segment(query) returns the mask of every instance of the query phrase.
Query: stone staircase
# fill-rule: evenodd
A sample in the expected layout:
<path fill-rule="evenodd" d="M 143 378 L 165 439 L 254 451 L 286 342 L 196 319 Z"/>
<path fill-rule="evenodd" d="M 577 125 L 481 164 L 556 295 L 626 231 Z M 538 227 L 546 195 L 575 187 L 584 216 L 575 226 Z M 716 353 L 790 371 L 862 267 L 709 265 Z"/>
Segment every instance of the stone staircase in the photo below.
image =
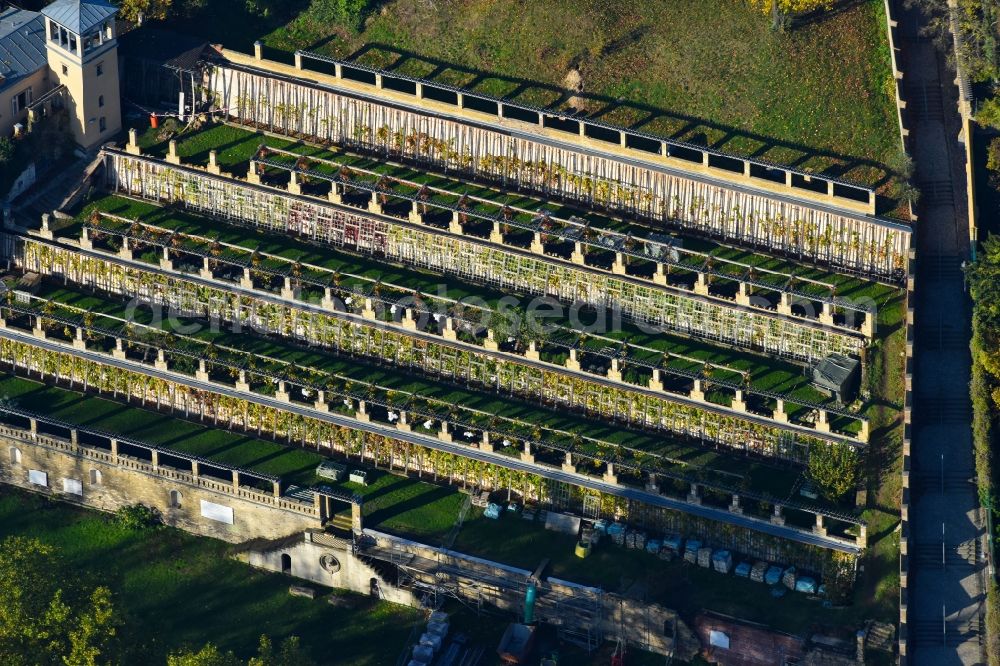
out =
<path fill-rule="evenodd" d="M 46 213 L 51 214 L 69 205 L 69 201 L 85 190 L 85 183 L 96 167 L 97 150 L 95 149 L 80 157 L 74 162 L 55 173 L 50 172 L 39 175 L 37 183 L 13 202 L 14 215 L 20 224 L 29 228 L 37 227 L 42 214 Z"/>

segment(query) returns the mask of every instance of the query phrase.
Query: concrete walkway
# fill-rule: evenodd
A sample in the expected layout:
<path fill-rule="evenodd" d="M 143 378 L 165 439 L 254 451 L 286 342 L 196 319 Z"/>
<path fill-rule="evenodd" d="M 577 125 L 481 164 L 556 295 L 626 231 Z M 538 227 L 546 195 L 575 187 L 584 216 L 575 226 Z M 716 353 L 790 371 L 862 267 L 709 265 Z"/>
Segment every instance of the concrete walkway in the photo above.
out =
<path fill-rule="evenodd" d="M 920 19 L 913 13 L 903 13 L 900 28 L 904 78 L 917 181 L 923 194 L 917 225 L 917 257 L 912 449 L 911 557 L 908 652 L 914 664 L 939 666 L 985 664 L 982 637 L 984 588 L 983 523 L 974 482 L 974 462 L 971 442 L 969 384 L 970 311 L 960 264 L 969 256 L 963 147 L 956 141 L 960 128 L 953 73 L 946 69 L 930 41 L 919 36 Z"/>

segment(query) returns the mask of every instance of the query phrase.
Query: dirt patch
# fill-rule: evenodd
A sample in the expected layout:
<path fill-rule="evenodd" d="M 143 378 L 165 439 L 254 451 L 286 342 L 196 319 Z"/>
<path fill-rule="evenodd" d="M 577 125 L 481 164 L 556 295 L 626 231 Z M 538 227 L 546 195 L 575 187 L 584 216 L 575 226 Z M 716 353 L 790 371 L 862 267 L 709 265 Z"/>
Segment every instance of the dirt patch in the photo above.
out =
<path fill-rule="evenodd" d="M 562 82 L 564 89 L 577 93 L 582 93 L 584 90 L 584 84 L 582 75 L 579 69 L 574 66 L 569 69 Z M 567 100 L 566 104 L 575 109 L 582 111 L 588 111 L 588 100 L 578 95 L 573 95 Z"/>

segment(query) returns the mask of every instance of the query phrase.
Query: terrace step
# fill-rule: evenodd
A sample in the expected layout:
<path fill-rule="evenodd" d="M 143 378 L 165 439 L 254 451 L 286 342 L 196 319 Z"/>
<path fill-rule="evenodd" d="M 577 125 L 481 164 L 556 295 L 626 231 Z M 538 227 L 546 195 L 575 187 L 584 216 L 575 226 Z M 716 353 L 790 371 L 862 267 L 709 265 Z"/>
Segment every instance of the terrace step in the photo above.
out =
<path fill-rule="evenodd" d="M 971 404 L 967 397 L 955 397 L 949 398 L 934 397 L 930 398 L 920 398 L 915 402 L 914 412 L 920 415 L 920 421 L 925 424 L 968 423 L 971 418 L 972 412 Z"/>
<path fill-rule="evenodd" d="M 969 334 L 967 330 L 959 330 L 952 326 L 939 321 L 935 323 L 917 324 L 914 339 L 916 346 L 924 350 L 954 350 L 967 349 L 969 345 Z"/>
<path fill-rule="evenodd" d="M 982 643 L 982 634 L 981 621 L 978 616 L 969 620 L 948 620 L 943 622 L 939 620 L 930 620 L 912 621 L 908 623 L 908 641 L 911 645 L 927 647 L 936 646 L 956 647 L 971 642 Z"/>
<path fill-rule="evenodd" d="M 953 205 L 954 201 L 954 189 L 952 181 L 948 178 L 943 180 L 922 180 L 918 182 L 918 186 L 921 193 L 921 203 L 926 206 L 942 206 Z"/>
<path fill-rule="evenodd" d="M 962 260 L 959 256 L 938 254 L 934 255 L 928 254 L 920 254 L 917 258 L 917 268 L 918 272 L 922 278 L 927 279 L 954 277 L 958 277 L 962 276 Z"/>
<path fill-rule="evenodd" d="M 943 119 L 943 99 L 940 87 L 933 83 L 929 85 L 925 82 L 912 82 L 905 86 L 905 97 L 908 103 L 908 109 L 912 118 L 917 121 L 939 121 Z"/>
<path fill-rule="evenodd" d="M 981 561 L 980 540 L 974 539 L 960 544 L 936 543 L 916 544 L 911 549 L 911 559 L 913 563 L 930 572 L 937 568 L 959 567 L 976 568 Z"/>
<path fill-rule="evenodd" d="M 925 493 L 957 491 L 962 490 L 973 490 L 975 483 L 974 470 L 959 470 L 955 471 L 947 470 L 943 475 L 938 471 L 929 470 L 911 474 L 910 481 L 911 491 Z"/>

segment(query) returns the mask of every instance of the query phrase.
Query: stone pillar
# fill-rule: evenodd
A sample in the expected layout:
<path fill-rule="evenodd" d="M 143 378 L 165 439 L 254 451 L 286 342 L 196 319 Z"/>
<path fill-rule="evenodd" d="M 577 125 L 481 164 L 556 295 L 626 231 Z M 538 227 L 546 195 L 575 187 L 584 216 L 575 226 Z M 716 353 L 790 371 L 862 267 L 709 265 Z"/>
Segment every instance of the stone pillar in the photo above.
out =
<path fill-rule="evenodd" d="M 424 224 L 423 216 L 420 211 L 419 204 L 416 200 L 411 203 L 411 209 L 408 215 L 408 219 L 411 223 L 416 224 Z"/>
<path fill-rule="evenodd" d="M 822 310 L 819 317 L 820 324 L 831 326 L 834 325 L 834 305 L 830 302 L 822 302 Z"/>
<path fill-rule="evenodd" d="M 737 494 L 733 494 L 731 499 L 731 503 L 728 510 L 732 513 L 739 514 L 743 514 L 743 509 L 740 502 L 740 496 Z"/>
<path fill-rule="evenodd" d="M 827 410 L 819 409 L 818 412 L 818 417 L 815 425 L 815 429 L 820 432 L 831 432 L 828 414 Z"/>
<path fill-rule="evenodd" d="M 251 388 L 247 378 L 246 372 L 240 369 L 238 378 L 235 385 L 236 389 L 240 391 L 247 392 L 251 392 Z"/>
<path fill-rule="evenodd" d="M 129 240 L 128 238 L 122 238 L 122 245 L 119 251 L 119 256 L 124 259 L 131 261 L 133 258 L 132 252 Z"/>
<path fill-rule="evenodd" d="M 117 464 L 118 458 L 118 440 L 114 438 L 110 438 L 110 446 L 111 454 L 113 459 Z"/>
<path fill-rule="evenodd" d="M 819 535 L 823 536 L 827 536 L 827 530 L 824 524 L 824 515 L 817 513 L 815 516 L 815 524 L 813 528 L 813 532 Z"/>
<path fill-rule="evenodd" d="M 154 367 L 159 370 L 164 371 L 168 370 L 168 364 L 165 355 L 165 351 L 161 349 L 157 350 L 157 356 L 154 362 Z"/>
<path fill-rule="evenodd" d="M 544 245 L 542 241 L 540 232 L 535 231 L 533 235 L 533 239 L 530 246 L 530 251 L 537 254 L 544 255 L 545 251 Z"/>
<path fill-rule="evenodd" d="M 621 368 L 621 364 L 618 358 L 613 358 L 611 362 L 611 366 L 607 373 L 607 378 L 617 381 L 623 381 L 622 373 Z"/>
<path fill-rule="evenodd" d="M 572 348 L 569 352 L 569 356 L 565 362 L 565 366 L 569 369 L 579 371 L 581 370 L 581 365 L 579 359 L 579 353 L 576 348 Z"/>
<path fill-rule="evenodd" d="M 860 422 L 860 430 L 857 436 L 858 441 L 865 443 L 869 442 L 870 436 L 870 424 L 869 420 L 865 419 Z"/>
<path fill-rule="evenodd" d="M 282 494 L 281 479 L 272 481 L 272 488 L 273 494 L 275 498 L 280 498 Z"/>
<path fill-rule="evenodd" d="M 525 462 L 532 463 L 535 461 L 534 456 L 531 450 L 531 445 L 529 441 L 525 441 L 523 450 L 520 455 L 521 460 Z"/>
<path fill-rule="evenodd" d="M 627 269 L 628 261 L 624 254 L 620 252 L 616 252 L 614 261 L 612 265 L 612 273 L 618 275 L 627 275 Z"/>
<path fill-rule="evenodd" d="M 207 168 L 208 172 L 217 175 L 221 175 L 221 169 L 218 164 L 217 157 L 217 151 L 213 149 L 209 151 L 209 163 Z"/>
<path fill-rule="evenodd" d="M 287 389 L 286 381 L 282 380 L 279 380 L 277 389 L 275 395 L 276 399 L 282 402 L 290 402 L 290 395 Z"/>
<path fill-rule="evenodd" d="M 324 309 L 329 310 L 335 310 L 335 305 L 333 300 L 332 287 L 324 287 L 324 294 L 321 301 L 321 305 Z"/>
<path fill-rule="evenodd" d="M 37 435 L 38 431 L 38 424 L 37 419 L 33 418 L 29 418 L 29 425 L 30 431 L 33 435 Z"/>
<path fill-rule="evenodd" d="M 301 185 L 299 181 L 299 174 L 292 170 L 289 174 L 290 178 L 287 186 L 287 190 L 290 194 L 301 195 L 302 193 Z"/>
<path fill-rule="evenodd" d="M 368 207 L 369 212 L 379 214 L 383 214 L 383 209 L 381 204 L 379 201 L 377 192 L 372 192 Z"/>
<path fill-rule="evenodd" d="M 577 470 L 572 458 L 572 453 L 567 451 L 564 456 L 564 461 L 561 466 L 561 469 L 566 472 L 572 473 L 576 473 Z"/>
<path fill-rule="evenodd" d="M 253 45 L 254 47 L 254 55 L 255 59 L 260 60 L 262 59 L 262 49 L 263 45 L 260 40 L 256 40 Z"/>
<path fill-rule="evenodd" d="M 656 265 L 656 269 L 653 278 L 654 283 L 664 286 L 668 284 L 666 264 L 659 262 Z"/>
<path fill-rule="evenodd" d="M 502 244 L 505 242 L 500 223 L 494 220 L 492 227 L 489 238 L 490 242 L 497 244 Z"/>
<path fill-rule="evenodd" d="M 283 280 L 283 285 L 280 293 L 282 298 L 293 300 L 297 298 L 296 291 L 293 287 L 291 277 L 285 276 Z"/>
<path fill-rule="evenodd" d="M 337 183 L 333 183 L 327 195 L 328 199 L 331 203 L 340 204 L 342 203 L 342 195 L 340 189 L 340 185 Z"/>
<path fill-rule="evenodd" d="M 240 483 L 240 474 L 238 470 L 232 470 L 232 484 L 235 490 L 239 491 Z"/>
<path fill-rule="evenodd" d="M 603 480 L 607 483 L 617 485 L 618 481 L 617 476 L 614 470 L 614 465 L 611 461 L 607 463 L 607 468 L 603 476 Z"/>
<path fill-rule="evenodd" d="M 780 295 L 777 311 L 779 314 L 788 315 L 792 315 L 792 295 L 788 293 L 782 292 Z"/>
<path fill-rule="evenodd" d="M 785 524 L 785 519 L 783 515 L 783 507 L 779 503 L 774 505 L 773 513 L 770 519 L 770 523 L 781 526 Z"/>
<path fill-rule="evenodd" d="M 141 150 L 138 144 L 137 130 L 133 128 L 128 131 L 128 141 L 125 149 L 126 153 L 137 156 L 141 154 Z"/>
<path fill-rule="evenodd" d="M 450 429 L 450 424 L 446 421 L 442 421 L 437 436 L 438 439 L 445 442 L 452 442 L 453 438 Z"/>
<path fill-rule="evenodd" d="M 192 476 L 196 478 L 200 475 L 200 471 L 199 462 L 196 460 L 190 460 L 191 468 L 191 472 Z"/>
<path fill-rule="evenodd" d="M 329 405 L 325 399 L 325 391 L 321 390 L 317 392 L 317 396 L 314 402 L 314 408 L 319 411 L 325 412 L 329 412 Z"/>
<path fill-rule="evenodd" d="M 652 371 L 652 376 L 648 383 L 648 387 L 653 390 L 663 391 L 664 387 L 662 379 L 662 370 L 658 368 L 654 368 Z"/>
<path fill-rule="evenodd" d="M 401 321 L 403 328 L 414 331 L 418 330 L 417 321 L 414 315 L 414 309 L 411 307 L 406 307 Z"/>
<path fill-rule="evenodd" d="M 483 431 L 481 440 L 478 446 L 479 449 L 485 451 L 489 452 L 493 452 L 494 448 L 491 441 L 490 434 L 488 431 Z"/>
<path fill-rule="evenodd" d="M 575 264 L 582 265 L 586 265 L 585 255 L 583 251 L 583 244 L 579 241 L 574 241 L 574 249 L 571 255 L 571 262 Z"/>
<path fill-rule="evenodd" d="M 540 361 L 540 354 L 535 340 L 531 340 L 528 344 L 528 348 L 525 352 L 525 357 L 532 360 Z"/>
<path fill-rule="evenodd" d="M 84 335 L 84 331 L 82 327 L 76 327 L 75 332 L 75 336 L 73 340 L 73 347 L 77 349 L 83 350 L 87 349 L 86 341 Z"/>
<path fill-rule="evenodd" d="M 708 274 L 701 272 L 697 272 L 696 281 L 693 288 L 695 294 L 707 296 L 709 293 L 709 283 Z"/>
<path fill-rule="evenodd" d="M 396 427 L 399 430 L 408 432 L 412 430 L 411 426 L 408 419 L 408 414 L 406 411 L 400 410 L 399 415 L 399 419 L 397 420 Z"/>
<path fill-rule="evenodd" d="M 92 241 L 89 235 L 89 230 L 87 227 L 83 227 L 81 233 L 81 237 L 79 241 L 80 247 L 86 249 L 92 249 L 93 245 Z"/>
<path fill-rule="evenodd" d="M 484 341 L 483 345 L 485 349 L 493 351 L 498 351 L 499 345 L 496 340 L 494 331 L 491 329 L 487 329 L 487 337 Z"/>
<path fill-rule="evenodd" d="M 867 527 L 864 523 L 859 526 L 859 535 L 857 539 L 857 544 L 861 549 L 867 548 Z"/>
<path fill-rule="evenodd" d="M 126 354 L 124 349 L 123 342 L 121 338 L 115 338 L 115 349 L 112 350 L 112 354 L 113 358 L 120 359 L 126 359 Z"/>
<path fill-rule="evenodd" d="M 254 284 L 253 279 L 251 273 L 251 269 L 247 267 L 243 267 L 243 273 L 240 280 L 240 287 L 247 289 L 254 289 Z"/>
<path fill-rule="evenodd" d="M 657 477 L 655 473 L 649 473 L 646 486 L 646 491 L 659 494 L 659 487 Z"/>
<path fill-rule="evenodd" d="M 705 401 L 704 384 L 703 379 L 695 379 L 693 383 L 693 387 L 690 392 L 688 397 L 694 400 Z"/>
<path fill-rule="evenodd" d="M 750 299 L 753 293 L 753 288 L 748 282 L 740 282 L 738 285 L 738 290 L 735 299 L 736 304 L 741 306 L 748 307 L 751 305 Z"/>
<path fill-rule="evenodd" d="M 361 316 L 367 319 L 378 319 L 378 314 L 375 310 L 375 299 L 370 296 L 365 296 L 365 302 L 364 307 L 361 308 Z"/>
<path fill-rule="evenodd" d="M 876 313 L 867 312 L 864 316 L 861 326 L 861 332 L 865 337 L 870 339 L 874 338 L 876 330 Z"/>
<path fill-rule="evenodd" d="M 252 184 L 261 185 L 261 179 L 259 171 L 259 164 L 254 160 L 250 160 L 249 167 L 247 177 L 247 181 Z"/>
<path fill-rule="evenodd" d="M 45 339 L 47 335 L 43 325 L 43 320 L 41 316 L 35 316 L 34 320 L 33 335 L 40 339 Z"/>
<path fill-rule="evenodd" d="M 445 324 L 442 332 L 442 336 L 444 339 L 453 341 L 457 340 L 457 332 L 455 326 L 455 322 L 453 318 L 449 316 L 445 316 Z"/>
<path fill-rule="evenodd" d="M 159 451 L 155 449 L 150 449 L 151 457 L 151 463 L 154 468 L 159 467 Z"/>
<path fill-rule="evenodd" d="M 449 223 L 449 231 L 454 234 L 463 235 L 463 228 L 460 221 L 459 212 L 457 211 L 452 211 L 452 215 L 451 219 Z"/>
<path fill-rule="evenodd" d="M 772 414 L 772 419 L 778 422 L 787 423 L 789 420 L 787 412 L 785 410 L 785 401 L 782 399 L 776 399 L 776 406 Z"/>
<path fill-rule="evenodd" d="M 736 389 L 735 396 L 731 404 L 732 409 L 739 412 L 747 412 L 747 404 L 745 398 L 745 391 L 742 389 Z"/>
<path fill-rule="evenodd" d="M 214 279 L 214 274 L 210 266 L 210 259 L 207 257 L 202 257 L 202 266 L 199 272 L 200 277 L 207 279 Z"/>
<path fill-rule="evenodd" d="M 170 257 L 170 251 L 169 247 L 162 247 L 162 255 L 159 264 L 162 269 L 170 271 L 174 270 L 173 262 Z"/>
<path fill-rule="evenodd" d="M 177 144 L 175 139 L 170 139 L 168 145 L 168 153 L 166 157 L 166 161 L 171 164 L 180 165 L 180 159 L 177 153 Z"/>
<path fill-rule="evenodd" d="M 366 404 L 364 400 L 360 400 L 355 414 L 355 418 L 360 421 L 366 422 L 370 422 L 370 416 L 366 410 Z"/>
<path fill-rule="evenodd" d="M 50 226 L 50 221 L 51 217 L 49 213 L 43 213 L 41 216 L 41 224 L 40 235 L 44 238 L 51 240 L 55 237 Z"/>
<path fill-rule="evenodd" d="M 696 483 L 691 483 L 689 493 L 687 497 L 688 502 L 694 504 L 698 504 L 700 505 L 702 501 L 700 493 L 700 486 Z"/>
<path fill-rule="evenodd" d="M 301 51 L 296 50 L 294 54 L 294 65 L 297 70 L 303 70 L 303 60 Z"/>
<path fill-rule="evenodd" d="M 363 527 L 363 523 L 362 504 L 353 501 L 351 506 L 352 522 L 352 532 L 359 535 L 362 533 Z"/>
<path fill-rule="evenodd" d="M 75 428 L 70 428 L 69 435 L 69 443 L 77 447 L 80 443 L 80 431 Z"/>

